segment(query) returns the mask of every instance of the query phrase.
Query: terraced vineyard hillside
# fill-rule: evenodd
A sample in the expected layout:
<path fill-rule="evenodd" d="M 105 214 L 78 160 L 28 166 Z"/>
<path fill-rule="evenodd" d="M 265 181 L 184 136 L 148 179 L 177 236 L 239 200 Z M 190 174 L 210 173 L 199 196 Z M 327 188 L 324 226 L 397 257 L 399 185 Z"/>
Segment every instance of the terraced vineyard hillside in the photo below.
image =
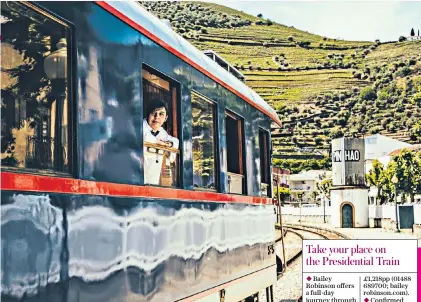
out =
<path fill-rule="evenodd" d="M 332 39 L 313 34 L 257 17 L 220 5 L 200 2 L 141 2 L 148 10 L 161 18 L 169 19 L 174 30 L 202 50 L 212 49 L 239 69 L 246 77 L 246 84 L 250 86 L 275 108 L 284 124 L 284 129 L 273 129 L 274 156 L 276 165 L 285 168 L 289 168 L 296 172 L 302 169 L 310 168 L 314 169 L 326 167 L 331 161 L 326 157 L 331 139 L 345 135 L 352 136 L 360 136 L 378 133 L 413 143 L 421 143 L 421 41 L 390 42 L 386 43 L 361 41 L 357 42 Z"/>

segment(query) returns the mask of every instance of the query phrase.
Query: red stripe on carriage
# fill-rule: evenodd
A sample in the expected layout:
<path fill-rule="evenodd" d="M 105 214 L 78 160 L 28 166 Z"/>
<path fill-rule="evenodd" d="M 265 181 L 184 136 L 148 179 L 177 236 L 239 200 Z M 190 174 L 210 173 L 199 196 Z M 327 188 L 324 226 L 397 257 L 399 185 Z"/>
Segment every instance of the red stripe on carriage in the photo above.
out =
<path fill-rule="evenodd" d="M 227 194 L 212 192 L 194 191 L 179 189 L 149 186 L 122 184 L 84 180 L 69 178 L 56 177 L 6 172 L 1 172 L 1 190 L 16 191 L 44 192 L 53 193 L 76 194 L 102 195 L 107 196 L 134 197 L 183 200 L 213 202 L 241 203 L 258 204 L 272 204 L 272 200 L 268 198 L 246 196 Z"/>
<path fill-rule="evenodd" d="M 230 86 L 200 66 L 180 52 L 175 49 L 171 46 L 149 31 L 136 22 L 131 19 L 124 14 L 107 3 L 102 1 L 95 1 L 95 3 L 107 11 L 143 34 L 147 37 L 173 54 L 186 62 L 213 80 L 232 92 L 257 109 L 268 116 L 281 127 L 283 127 L 278 117 L 245 96 L 234 88 Z"/>

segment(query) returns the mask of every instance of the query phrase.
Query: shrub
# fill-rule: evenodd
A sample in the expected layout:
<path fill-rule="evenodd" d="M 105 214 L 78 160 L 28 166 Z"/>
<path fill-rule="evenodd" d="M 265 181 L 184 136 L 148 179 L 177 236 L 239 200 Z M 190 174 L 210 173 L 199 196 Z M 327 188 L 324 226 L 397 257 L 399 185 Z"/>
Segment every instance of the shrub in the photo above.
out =
<path fill-rule="evenodd" d="M 369 130 L 369 133 L 372 134 L 376 134 L 380 132 L 383 128 L 379 126 L 373 126 L 375 127 L 371 127 Z"/>
<path fill-rule="evenodd" d="M 290 36 L 286 39 L 289 39 L 287 40 L 291 42 L 294 41 L 294 37 Z"/>
<path fill-rule="evenodd" d="M 401 77 L 403 77 L 407 76 L 411 74 L 411 69 L 408 67 L 406 66 L 402 68 L 398 71 L 397 75 Z"/>
<path fill-rule="evenodd" d="M 332 139 L 343 137 L 343 131 L 340 129 L 337 128 L 333 129 L 330 133 L 329 137 Z"/>
<path fill-rule="evenodd" d="M 360 91 L 360 95 L 361 99 L 366 100 L 375 100 L 376 98 L 376 94 L 374 90 L 370 87 L 365 87 L 364 89 Z"/>
<path fill-rule="evenodd" d="M 411 66 L 416 64 L 416 60 L 414 59 L 410 59 L 408 62 L 408 66 Z"/>
<path fill-rule="evenodd" d="M 360 72 L 356 72 L 354 75 L 355 78 L 360 79 L 362 78 L 362 74 Z"/>
<path fill-rule="evenodd" d="M 298 45 L 302 47 L 306 47 L 310 46 L 311 42 L 309 41 L 302 41 L 298 42 Z"/>
<path fill-rule="evenodd" d="M 400 36 L 398 40 L 399 42 L 403 42 L 407 40 L 407 38 L 403 36 Z"/>

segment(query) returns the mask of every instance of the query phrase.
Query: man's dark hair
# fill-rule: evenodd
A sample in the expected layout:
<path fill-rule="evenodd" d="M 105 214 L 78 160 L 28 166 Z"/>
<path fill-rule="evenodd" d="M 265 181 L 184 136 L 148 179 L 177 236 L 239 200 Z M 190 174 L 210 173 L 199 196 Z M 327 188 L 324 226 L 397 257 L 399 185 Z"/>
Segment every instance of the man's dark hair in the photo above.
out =
<path fill-rule="evenodd" d="M 153 99 L 148 106 L 146 112 L 146 116 L 144 117 L 148 118 L 151 113 L 156 109 L 161 108 L 165 108 L 167 114 L 168 116 L 168 107 L 166 102 L 161 100 L 155 99 Z"/>

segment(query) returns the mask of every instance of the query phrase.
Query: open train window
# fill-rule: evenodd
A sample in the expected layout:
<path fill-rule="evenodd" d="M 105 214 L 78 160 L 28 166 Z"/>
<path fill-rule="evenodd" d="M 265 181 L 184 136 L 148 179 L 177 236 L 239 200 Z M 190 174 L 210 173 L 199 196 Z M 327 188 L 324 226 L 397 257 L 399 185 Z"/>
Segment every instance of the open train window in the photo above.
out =
<path fill-rule="evenodd" d="M 260 161 L 260 178 L 261 176 L 260 186 L 261 196 L 266 197 L 271 196 L 270 193 L 270 166 L 269 143 L 269 135 L 268 131 L 259 128 L 259 139 Z"/>
<path fill-rule="evenodd" d="M 2 138 L 1 151 L 1 165 L 10 169 L 26 170 L 39 173 L 52 172 L 69 172 L 69 125 L 71 120 L 69 103 L 70 93 L 71 32 L 70 28 L 67 24 L 43 11 L 29 3 L 23 2 L 2 2 L 1 9 L 2 43 L 1 86 L 2 111 L 1 134 Z"/>
<path fill-rule="evenodd" d="M 217 190 L 217 175 L 216 171 L 217 163 L 217 152 L 216 111 L 216 107 L 214 102 L 196 93 L 192 93 L 191 99 L 192 113 L 192 139 L 193 161 L 193 186 L 198 189 L 213 190 Z"/>
<path fill-rule="evenodd" d="M 229 193 L 244 194 L 246 190 L 244 153 L 243 128 L 243 120 L 236 115 L 230 112 L 226 111 L 225 114 L 226 134 L 227 150 L 227 165 L 228 185 L 228 189 Z"/>
<path fill-rule="evenodd" d="M 177 114 L 177 84 L 161 74 L 145 65 L 142 70 L 144 118 L 143 125 L 144 151 L 144 176 L 145 184 L 173 187 L 179 187 L 179 146 Z"/>

